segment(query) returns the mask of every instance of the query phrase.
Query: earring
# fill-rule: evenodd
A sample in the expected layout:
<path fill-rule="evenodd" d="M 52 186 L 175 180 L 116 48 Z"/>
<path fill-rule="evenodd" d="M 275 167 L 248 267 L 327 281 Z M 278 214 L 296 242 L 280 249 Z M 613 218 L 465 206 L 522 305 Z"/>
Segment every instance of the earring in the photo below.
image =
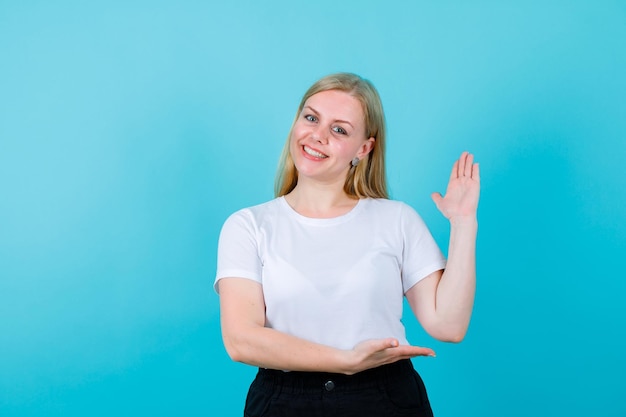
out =
<path fill-rule="evenodd" d="M 359 161 L 360 161 L 358 157 L 354 157 L 352 161 L 351 162 L 352 167 L 356 167 L 358 165 Z"/>

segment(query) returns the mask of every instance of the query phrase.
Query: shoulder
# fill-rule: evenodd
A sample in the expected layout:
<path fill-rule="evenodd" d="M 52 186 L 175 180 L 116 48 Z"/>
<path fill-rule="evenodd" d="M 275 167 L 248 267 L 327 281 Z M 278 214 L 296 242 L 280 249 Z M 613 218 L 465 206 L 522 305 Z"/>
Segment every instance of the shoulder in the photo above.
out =
<path fill-rule="evenodd" d="M 381 214 L 390 214 L 402 216 L 406 215 L 408 213 L 410 215 L 417 215 L 417 212 L 409 205 L 401 201 L 388 199 L 378 198 L 368 198 L 363 200 L 365 206 L 367 210 Z"/>
<path fill-rule="evenodd" d="M 240 209 L 231 214 L 228 218 L 237 218 L 246 217 L 259 218 L 265 216 L 270 215 L 278 211 L 280 204 L 281 198 L 275 198 L 275 199 L 256 205 Z"/>
<path fill-rule="evenodd" d="M 225 221 L 225 226 L 235 223 L 236 224 L 240 224 L 255 225 L 267 221 L 267 219 L 276 217 L 277 214 L 280 208 L 281 198 L 276 198 L 267 202 L 245 208 L 240 209 L 231 214 Z"/>
<path fill-rule="evenodd" d="M 365 211 L 371 221 L 378 221 L 390 227 L 396 226 L 402 230 L 414 228 L 423 228 L 425 225 L 423 220 L 414 208 L 408 204 L 404 202 L 396 200 L 368 198 L 364 200 Z"/>

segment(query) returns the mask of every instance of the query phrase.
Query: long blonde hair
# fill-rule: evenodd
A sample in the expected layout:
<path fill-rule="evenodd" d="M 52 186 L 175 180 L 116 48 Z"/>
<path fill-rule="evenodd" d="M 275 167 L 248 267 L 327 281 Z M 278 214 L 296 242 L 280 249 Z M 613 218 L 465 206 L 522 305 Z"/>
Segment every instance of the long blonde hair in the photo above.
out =
<path fill-rule="evenodd" d="M 368 197 L 375 198 L 388 198 L 385 168 L 385 138 L 386 134 L 384 112 L 378 92 L 371 82 L 355 74 L 349 73 L 335 73 L 322 78 L 312 85 L 303 96 L 299 106 L 280 158 L 275 184 L 275 196 L 279 197 L 287 194 L 293 190 L 297 184 L 298 174 L 290 152 L 290 140 L 293 128 L 307 100 L 312 96 L 323 91 L 334 90 L 346 92 L 354 97 L 362 104 L 366 130 L 366 138 L 373 137 L 375 141 L 374 147 L 367 156 L 354 167 L 350 168 L 344 184 L 344 190 L 348 195 L 360 198 Z"/>

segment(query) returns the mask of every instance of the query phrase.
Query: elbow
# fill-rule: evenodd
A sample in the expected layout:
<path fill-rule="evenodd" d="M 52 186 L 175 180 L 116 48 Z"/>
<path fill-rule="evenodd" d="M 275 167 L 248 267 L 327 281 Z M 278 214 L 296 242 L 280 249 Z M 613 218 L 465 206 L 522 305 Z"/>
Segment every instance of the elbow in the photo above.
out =
<path fill-rule="evenodd" d="M 451 343 L 459 343 L 463 341 L 466 335 L 467 331 L 467 327 L 443 327 L 435 329 L 429 332 L 431 336 L 438 340 L 442 342 Z"/>
<path fill-rule="evenodd" d="M 226 352 L 232 361 L 257 366 L 258 356 L 260 351 L 259 346 L 262 345 L 262 340 L 259 340 L 259 334 L 257 330 L 259 326 L 253 325 L 251 326 L 233 326 L 229 327 L 225 326 L 222 327 L 222 339 Z"/>
<path fill-rule="evenodd" d="M 231 360 L 235 362 L 243 362 L 243 356 L 237 349 L 226 347 L 226 351 Z"/>
<path fill-rule="evenodd" d="M 450 343 L 455 343 L 455 344 L 459 343 L 463 341 L 465 337 L 465 332 L 460 332 L 462 333 L 452 333 L 443 337 L 443 338 L 439 339 L 440 341 Z"/>
<path fill-rule="evenodd" d="M 223 341 L 226 352 L 232 361 L 236 362 L 245 363 L 246 361 L 244 353 L 237 342 L 229 338 L 225 337 L 224 336 Z"/>
<path fill-rule="evenodd" d="M 470 322 L 470 316 L 460 317 L 457 315 L 449 316 L 451 315 L 441 315 L 437 321 L 433 322 L 433 331 L 431 335 L 440 341 L 450 343 L 458 344 L 464 340 L 468 330 Z"/>

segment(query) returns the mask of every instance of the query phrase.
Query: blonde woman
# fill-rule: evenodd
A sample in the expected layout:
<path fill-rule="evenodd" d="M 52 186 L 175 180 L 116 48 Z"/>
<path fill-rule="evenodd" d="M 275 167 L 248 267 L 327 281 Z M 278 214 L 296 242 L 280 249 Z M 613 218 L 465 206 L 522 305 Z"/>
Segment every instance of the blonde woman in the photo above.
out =
<path fill-rule="evenodd" d="M 248 394 L 243 416 L 433 416 L 423 382 L 409 359 L 419 356 L 434 356 L 432 349 L 409 345 L 401 319 L 404 296 L 418 321 L 429 334 L 442 341 L 459 342 L 464 338 L 471 317 L 475 288 L 475 250 L 480 171 L 471 154 L 464 152 L 453 166 L 445 196 L 433 192 L 432 199 L 451 225 L 447 262 L 419 215 L 409 205 L 388 199 L 385 174 L 385 120 L 380 98 L 372 83 L 354 74 L 340 73 L 321 78 L 303 96 L 282 154 L 276 185 L 276 199 L 238 211 L 227 219 L 220 235 L 215 286 L 220 295 L 222 335 L 226 349 L 232 359 L 260 368 Z"/>

